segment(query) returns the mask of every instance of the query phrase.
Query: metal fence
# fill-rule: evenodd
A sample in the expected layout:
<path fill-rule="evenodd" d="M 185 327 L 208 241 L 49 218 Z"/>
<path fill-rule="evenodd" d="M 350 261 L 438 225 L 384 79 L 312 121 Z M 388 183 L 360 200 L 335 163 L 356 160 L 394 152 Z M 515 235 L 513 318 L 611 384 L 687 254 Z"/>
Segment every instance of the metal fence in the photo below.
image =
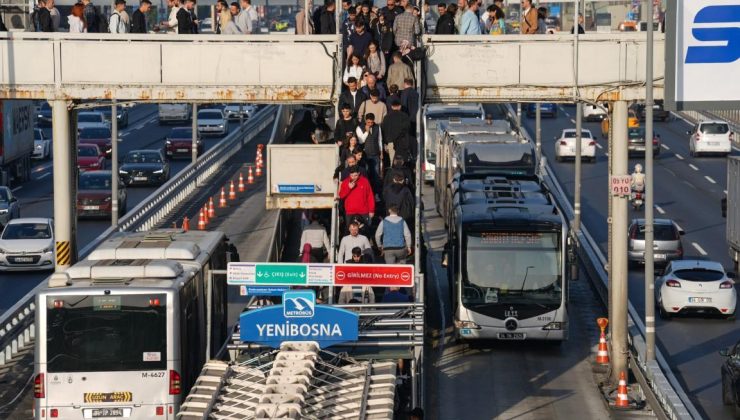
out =
<path fill-rule="evenodd" d="M 252 140 L 262 131 L 275 121 L 276 115 L 282 115 L 282 106 L 268 106 L 259 112 L 242 127 L 225 138 L 163 185 L 120 219 L 119 224 L 108 229 L 92 241 L 80 251 L 79 256 L 83 258 L 112 234 L 119 231 L 140 231 L 152 229 L 180 205 L 188 200 L 191 193 L 218 171 L 229 158 L 239 151 L 242 145 Z M 45 279 L 0 316 L 0 367 L 4 366 L 35 338 L 35 294 L 47 285 Z"/>

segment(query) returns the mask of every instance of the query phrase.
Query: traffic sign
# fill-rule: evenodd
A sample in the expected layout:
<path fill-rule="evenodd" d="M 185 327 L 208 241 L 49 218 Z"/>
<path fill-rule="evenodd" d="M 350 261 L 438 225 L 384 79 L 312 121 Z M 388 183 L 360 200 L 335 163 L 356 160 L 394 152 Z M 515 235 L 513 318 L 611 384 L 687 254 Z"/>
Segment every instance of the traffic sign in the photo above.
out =
<path fill-rule="evenodd" d="M 227 273 L 227 284 L 231 285 L 264 286 L 368 286 L 394 287 L 412 287 L 414 283 L 414 265 L 388 264 L 323 264 L 277 263 L 229 262 Z"/>
<path fill-rule="evenodd" d="M 610 183 L 610 193 L 612 196 L 619 197 L 629 196 L 631 193 L 631 189 L 632 179 L 631 175 L 611 175 L 609 183 Z"/>

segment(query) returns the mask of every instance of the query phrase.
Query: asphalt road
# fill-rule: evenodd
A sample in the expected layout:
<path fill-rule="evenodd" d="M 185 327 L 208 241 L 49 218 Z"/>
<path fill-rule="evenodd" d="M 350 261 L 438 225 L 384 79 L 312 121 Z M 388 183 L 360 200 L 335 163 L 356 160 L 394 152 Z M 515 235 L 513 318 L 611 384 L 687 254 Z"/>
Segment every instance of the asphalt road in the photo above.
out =
<path fill-rule="evenodd" d="M 119 154 L 122 158 L 129 150 L 151 148 L 160 148 L 164 146 L 164 138 L 174 125 L 159 126 L 157 116 L 157 104 L 144 104 L 130 108 L 129 126 L 118 131 L 123 140 L 119 144 Z M 53 217 L 53 195 L 52 170 L 53 160 L 36 162 L 33 169 L 32 180 L 14 188 L 15 194 L 19 197 L 22 217 Z M 0 273 L 0 313 L 4 312 L 38 284 L 49 276 L 50 272 L 40 272 L 18 273 Z M 105 220 L 80 220 L 77 225 L 77 245 L 80 250 L 110 226 L 110 222 Z M 156 190 L 156 187 L 133 187 L 127 189 L 128 197 L 127 207 L 130 210 Z M 189 159 L 171 160 L 171 177 L 189 164 Z M 220 141 L 219 137 L 203 137 L 206 150 Z M 238 127 L 238 122 L 231 122 L 230 132 Z M 105 164 L 110 170 L 110 161 Z M 45 129 L 49 135 L 51 129 Z"/>
<path fill-rule="evenodd" d="M 691 125 L 679 119 L 655 123 L 655 131 L 661 135 L 663 145 L 660 154 L 655 161 L 655 218 L 671 218 L 686 232 L 682 239 L 686 258 L 699 257 L 721 262 L 728 270 L 732 270 L 732 262 L 728 255 L 725 239 L 725 220 L 721 217 L 720 202 L 726 192 L 726 159 L 721 157 L 690 158 L 686 132 Z M 658 319 L 656 328 L 658 344 L 669 362 L 671 368 L 698 409 L 706 419 L 733 419 L 732 409 L 722 406 L 720 366 L 724 359 L 717 352 L 735 343 L 740 336 L 740 328 L 735 322 L 717 318 L 679 317 L 667 321 Z M 608 230 L 606 221 L 608 212 L 607 201 L 608 173 L 607 141 L 601 138 L 599 123 L 584 123 L 584 127 L 598 136 L 597 163 L 583 163 L 582 182 L 582 221 L 606 255 Z M 574 187 L 574 165 L 572 161 L 560 163 L 554 160 L 554 138 L 565 128 L 575 128 L 575 106 L 560 107 L 557 119 L 542 119 L 542 150 L 571 201 Z M 644 276 L 641 269 L 634 269 L 629 274 L 629 298 L 639 313 L 644 317 Z M 523 117 L 523 124 L 534 136 L 535 120 Z M 644 212 L 630 210 L 630 217 L 644 217 Z M 639 162 L 644 164 L 644 159 L 630 158 L 630 167 Z"/>

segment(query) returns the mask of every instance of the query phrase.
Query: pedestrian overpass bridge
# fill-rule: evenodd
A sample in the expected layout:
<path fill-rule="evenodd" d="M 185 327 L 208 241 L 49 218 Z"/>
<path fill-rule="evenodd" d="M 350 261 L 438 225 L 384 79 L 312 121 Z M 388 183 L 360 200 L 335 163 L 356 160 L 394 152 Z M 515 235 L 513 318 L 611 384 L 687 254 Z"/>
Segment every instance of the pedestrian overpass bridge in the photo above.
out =
<path fill-rule="evenodd" d="M 337 96 L 342 70 L 339 37 L 331 35 L 298 36 L 294 35 L 246 36 L 205 35 L 24 33 L 0 32 L 0 99 L 61 99 L 178 102 L 329 103 Z M 427 102 L 451 102 L 574 101 L 574 37 L 569 34 L 552 35 L 463 36 L 424 35 L 428 60 L 423 74 Z M 644 100 L 646 40 L 644 33 L 582 34 L 578 44 L 578 97 L 587 101 Z M 664 74 L 664 35 L 655 34 L 655 98 L 662 98 Z"/>

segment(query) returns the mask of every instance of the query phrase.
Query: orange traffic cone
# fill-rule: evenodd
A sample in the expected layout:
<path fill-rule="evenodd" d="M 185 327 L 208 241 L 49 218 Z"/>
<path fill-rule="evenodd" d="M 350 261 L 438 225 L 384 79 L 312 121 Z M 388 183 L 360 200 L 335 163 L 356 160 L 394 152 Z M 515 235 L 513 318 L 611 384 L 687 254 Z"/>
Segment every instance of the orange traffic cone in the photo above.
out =
<path fill-rule="evenodd" d="M 186 232 L 188 232 L 190 228 L 189 224 L 189 220 L 186 215 L 183 220 L 182 226 L 182 230 Z"/>
<path fill-rule="evenodd" d="M 254 178 L 252 168 L 253 167 L 249 166 L 248 171 L 248 176 L 247 178 L 248 184 L 253 184 L 254 182 Z"/>
<path fill-rule="evenodd" d="M 219 208 L 223 208 L 227 207 L 227 203 L 225 193 L 225 189 L 222 187 L 219 200 Z"/>
<path fill-rule="evenodd" d="M 204 220 L 207 226 L 210 220 L 208 214 L 208 204 L 206 203 L 204 203 L 204 207 L 202 209 L 204 216 Z"/>
<path fill-rule="evenodd" d="M 617 393 L 617 397 L 615 403 L 615 407 L 626 408 L 630 406 L 628 397 L 628 393 L 626 381 L 626 376 L 625 372 L 620 372 L 619 383 Z"/>
<path fill-rule="evenodd" d="M 258 177 L 262 176 L 262 170 L 260 166 L 258 165 L 256 168 L 256 176 Z"/>
<path fill-rule="evenodd" d="M 215 218 L 215 212 L 213 196 L 209 198 L 208 207 L 208 218 L 211 219 Z"/>
<path fill-rule="evenodd" d="M 238 185 L 238 190 L 239 192 L 243 192 L 245 191 L 245 187 L 244 180 L 242 173 L 240 171 Z"/>
<path fill-rule="evenodd" d="M 611 362 L 608 353 L 608 349 L 605 337 L 604 331 L 602 331 L 600 335 L 599 343 L 598 348 L 596 359 L 596 363 L 602 365 L 607 365 Z"/>
<path fill-rule="evenodd" d="M 199 213 L 198 229 L 201 230 L 206 230 L 206 226 L 205 215 L 202 209 L 201 209 Z"/>
<path fill-rule="evenodd" d="M 235 186 L 233 181 L 234 180 L 230 181 L 230 188 L 228 198 L 229 196 L 229 200 L 233 200 L 237 198 L 236 197 Z"/>

